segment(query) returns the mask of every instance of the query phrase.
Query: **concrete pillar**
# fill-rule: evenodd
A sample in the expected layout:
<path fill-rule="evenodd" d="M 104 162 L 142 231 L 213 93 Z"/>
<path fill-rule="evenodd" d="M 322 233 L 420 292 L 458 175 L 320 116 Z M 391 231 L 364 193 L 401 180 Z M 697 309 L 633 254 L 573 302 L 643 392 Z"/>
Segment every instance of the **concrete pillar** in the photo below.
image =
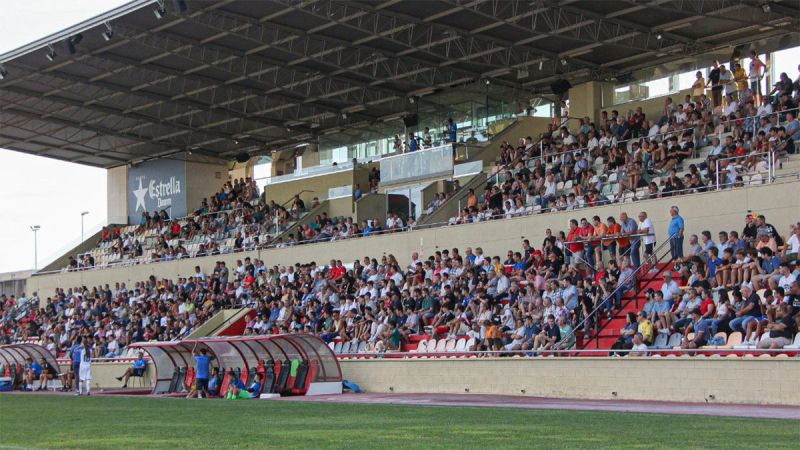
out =
<path fill-rule="evenodd" d="M 119 166 L 107 170 L 107 224 L 126 224 L 128 220 L 128 170 L 127 166 Z"/>
<path fill-rule="evenodd" d="M 603 93 L 603 85 L 609 85 L 611 84 L 597 81 L 591 81 L 572 87 L 569 92 L 570 106 L 570 116 L 582 118 L 588 116 L 593 122 L 597 118 L 602 107 Z M 577 122 L 573 126 L 577 126 Z"/>
<path fill-rule="evenodd" d="M 201 203 L 204 198 L 208 198 L 219 191 L 227 180 L 228 176 L 228 169 L 226 164 L 217 164 L 187 161 L 186 164 L 186 200 L 187 214 L 191 214 L 195 210 L 200 207 Z"/>

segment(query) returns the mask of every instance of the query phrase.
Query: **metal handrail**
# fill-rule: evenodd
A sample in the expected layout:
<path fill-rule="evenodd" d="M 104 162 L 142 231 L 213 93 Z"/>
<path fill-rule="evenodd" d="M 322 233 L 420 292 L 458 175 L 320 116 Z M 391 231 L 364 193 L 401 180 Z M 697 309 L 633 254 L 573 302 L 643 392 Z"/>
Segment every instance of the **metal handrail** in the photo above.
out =
<path fill-rule="evenodd" d="M 715 159 L 715 184 L 717 192 L 722 188 L 720 176 L 720 163 L 724 161 L 733 161 L 754 156 L 767 155 L 765 159 L 767 163 L 767 176 L 769 181 L 774 180 L 775 167 L 774 169 L 775 161 L 775 152 L 770 150 L 743 156 L 737 156 Z M 759 174 L 759 171 L 747 172 L 748 175 L 753 174 Z"/>
<path fill-rule="evenodd" d="M 618 283 L 614 290 L 605 298 L 596 305 L 594 309 L 585 316 L 583 320 L 574 326 L 570 335 L 561 339 L 558 344 L 560 344 L 568 338 L 575 335 L 575 331 L 584 327 L 589 319 L 595 316 L 599 316 L 599 311 L 605 306 L 606 302 L 613 300 L 618 291 L 620 292 L 624 286 L 618 279 Z M 647 261 L 643 262 L 630 276 L 638 282 L 642 282 L 638 279 L 638 275 L 646 268 L 650 271 L 651 267 L 656 267 L 660 261 L 661 257 L 653 261 L 652 266 L 648 265 Z M 653 258 L 677 235 L 670 235 L 668 239 L 663 242 L 655 249 L 649 259 Z M 599 320 L 595 320 L 594 324 L 595 332 L 595 337 L 599 347 Z M 644 289 L 640 287 L 635 291 L 634 298 Z"/>

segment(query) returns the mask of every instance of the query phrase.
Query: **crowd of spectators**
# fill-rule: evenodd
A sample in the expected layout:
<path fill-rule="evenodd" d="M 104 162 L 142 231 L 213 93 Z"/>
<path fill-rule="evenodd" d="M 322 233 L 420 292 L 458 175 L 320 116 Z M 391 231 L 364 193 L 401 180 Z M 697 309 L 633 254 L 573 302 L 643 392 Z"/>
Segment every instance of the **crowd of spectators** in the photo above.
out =
<path fill-rule="evenodd" d="M 268 267 L 263 260 L 245 258 L 229 269 L 221 260 L 209 274 L 197 267 L 193 275 L 175 280 L 159 280 L 154 276 L 130 286 L 125 284 L 59 289 L 50 297 L 2 297 L 2 338 L 8 341 L 37 339 L 56 354 L 64 355 L 79 336 L 92 336 L 94 357 L 118 357 L 131 342 L 180 339 L 222 308 L 247 305 L 257 311 L 245 334 L 312 332 L 329 341 L 336 339 L 368 341 L 374 348 L 397 349 L 412 334 L 430 334 L 439 337 L 473 334 L 480 339 L 476 348 L 492 349 L 509 348 L 540 349 L 574 346 L 574 326 L 601 304 L 609 311 L 619 300 L 622 292 L 633 288 L 633 267 L 625 250 L 641 237 L 620 235 L 613 245 L 605 245 L 599 252 L 608 254 L 607 263 L 586 261 L 598 254 L 590 243 L 566 242 L 567 234 L 548 231 L 538 250 L 526 240 L 519 249 L 509 251 L 505 257 L 485 255 L 480 247 L 437 251 L 425 259 L 414 253 L 409 264 L 402 267 L 392 254 L 379 259 L 367 257 L 346 265 L 337 259 L 324 266 L 313 263 L 282 267 Z M 637 234 L 639 228 L 624 215 L 619 219 L 629 227 L 620 233 Z"/>
<path fill-rule="evenodd" d="M 747 75 L 742 78 L 740 66 L 735 71 L 740 74 L 728 83 L 724 65 L 716 64 L 711 76 L 712 94 L 725 89 L 726 97 L 712 100 L 707 95 L 703 75 L 699 71 L 697 86 L 682 104 L 667 96 L 661 116 L 647 119 L 640 106 L 624 115 L 617 111 L 602 111 L 596 123 L 588 117 L 581 119 L 577 129 L 570 130 L 569 123 L 553 123 L 536 144 L 529 136 L 516 144 L 501 142 L 497 165 L 505 170 L 488 180 L 485 193 L 451 219 L 450 223 L 464 223 L 550 211 L 569 210 L 628 200 L 654 198 L 741 186 L 750 182 L 759 183 L 769 176 L 769 164 L 773 159 L 779 166 L 783 157 L 796 152 L 796 143 L 800 137 L 800 122 L 797 118 L 800 81 L 793 81 L 784 73 L 768 95 L 759 95 L 763 68 L 756 63 L 750 70 L 760 71 L 749 85 Z M 698 159 L 700 148 L 709 148 L 708 154 Z M 716 79 L 722 71 L 722 81 Z"/>
<path fill-rule="evenodd" d="M 498 166 L 506 169 L 491 177 L 482 195 L 470 190 L 465 208 L 449 220 L 450 224 L 468 223 L 548 211 L 572 210 L 620 201 L 661 197 L 743 185 L 770 176 L 767 165 L 771 155 L 780 156 L 795 152 L 795 141 L 800 138 L 800 123 L 797 119 L 797 84 L 784 73 L 766 96 L 759 93 L 764 70 L 756 63 L 749 68 L 757 77 L 742 78 L 739 67 L 733 71 L 733 83 L 727 83 L 721 64 L 715 70 L 722 73 L 722 83 L 715 82 L 717 72 L 710 78 L 712 98 L 708 97 L 702 73 L 698 73 L 697 86 L 682 104 L 666 98 L 662 116 L 649 120 L 639 107 L 623 116 L 617 111 L 603 111 L 596 123 L 585 117 L 577 130 L 569 131 L 568 123 L 552 125 L 537 143 L 530 136 L 513 145 L 501 142 Z M 112 227 L 103 231 L 99 244 L 114 259 L 97 262 L 97 253 L 90 252 L 68 261 L 69 271 L 120 262 L 151 262 L 240 251 L 270 246 L 287 246 L 309 241 L 336 240 L 415 227 L 415 217 L 399 218 L 396 214 L 355 223 L 352 218 L 319 216 L 286 237 L 277 237 L 319 202 L 307 206 L 298 195 L 282 206 L 265 199 L 252 178 L 232 180 L 187 218 L 171 220 L 166 211 L 144 213 L 135 229 Z M 426 215 L 435 212 L 453 194 L 439 193 L 423 208 Z M 376 167 L 370 175 L 368 192 L 375 192 L 381 175 Z M 705 158 L 684 166 L 685 159 L 695 157 L 700 147 L 711 148 Z M 716 101 L 713 92 L 723 88 L 727 96 Z M 455 132 L 455 124 L 448 122 L 446 140 Z M 360 186 L 353 187 L 355 200 L 364 195 Z M 418 149 L 430 145 L 425 131 Z"/>
<path fill-rule="evenodd" d="M 676 334 L 681 335 L 680 346 L 685 349 L 695 349 L 710 345 L 725 345 L 727 340 L 716 335 L 723 331 L 726 335 L 736 332 L 741 333 L 743 345 L 765 349 L 779 349 L 791 344 L 800 324 L 800 267 L 797 262 L 800 249 L 800 223 L 792 224 L 785 238 L 761 215 L 749 214 L 743 231 L 720 231 L 715 241 L 710 231 L 703 231 L 700 238 L 696 235 L 689 236 L 688 251 L 675 259 L 675 266 L 664 273 L 664 281 L 658 289 L 648 289 L 645 294 L 646 300 L 640 312 L 631 314 L 626 325 L 622 328 L 614 349 L 631 349 L 634 344 L 634 335 L 640 333 L 645 345 L 652 345 L 659 334 L 670 336 Z"/>
<path fill-rule="evenodd" d="M 475 344 L 469 350 L 524 351 L 531 352 L 574 348 L 578 328 L 589 338 L 598 320 L 619 310 L 625 293 L 636 289 L 636 268 L 652 254 L 655 243 L 652 221 L 642 211 L 638 222 L 622 212 L 618 218 L 571 220 L 569 232 L 547 232 L 538 249 L 527 240 L 504 255 L 485 255 L 481 247 L 435 251 L 426 258 L 414 252 L 408 265 L 401 265 L 394 256 L 366 257 L 348 264 L 333 259 L 326 265 L 312 263 L 270 268 L 263 260 L 245 258 L 229 268 L 220 260 L 208 274 L 197 265 L 193 275 L 172 281 L 152 277 L 131 286 L 124 284 L 57 289 L 51 297 L 2 297 L 0 339 L 6 342 L 36 340 L 56 355 L 67 356 L 79 339 L 91 338 L 93 358 L 113 358 L 124 354 L 128 343 L 181 339 L 222 308 L 248 306 L 255 312 L 246 325 L 245 334 L 312 333 L 327 341 L 364 341 L 372 351 L 401 350 L 413 336 L 427 335 L 437 339 L 472 338 Z M 741 331 L 745 343 L 763 348 L 780 348 L 791 343 L 800 317 L 800 268 L 796 265 L 800 246 L 800 223 L 793 224 L 785 237 L 761 215 L 749 214 L 743 231 L 719 231 L 716 243 L 709 231 L 689 236 L 686 252 L 678 238 L 684 231 L 677 209 L 673 207 L 671 223 L 680 228 L 672 245 L 674 267 L 666 271 L 660 288 L 647 290 L 641 310 L 631 314 L 613 351 L 634 350 L 635 354 L 645 354 L 660 334 L 683 336 L 682 347 L 690 349 L 716 344 L 715 333 Z"/>

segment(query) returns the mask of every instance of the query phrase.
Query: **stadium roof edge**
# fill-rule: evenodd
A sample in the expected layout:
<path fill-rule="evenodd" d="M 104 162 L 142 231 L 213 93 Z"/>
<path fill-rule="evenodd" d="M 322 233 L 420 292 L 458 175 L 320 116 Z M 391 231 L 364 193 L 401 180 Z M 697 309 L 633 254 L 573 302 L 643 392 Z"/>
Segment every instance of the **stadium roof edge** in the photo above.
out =
<path fill-rule="evenodd" d="M 52 43 L 61 41 L 74 35 L 90 29 L 98 25 L 108 21 L 113 20 L 151 4 L 157 3 L 159 0 L 130 0 L 129 2 L 116 8 L 88 19 L 66 28 L 4 53 L 0 54 L 0 64 L 34 51 L 43 48 Z"/>

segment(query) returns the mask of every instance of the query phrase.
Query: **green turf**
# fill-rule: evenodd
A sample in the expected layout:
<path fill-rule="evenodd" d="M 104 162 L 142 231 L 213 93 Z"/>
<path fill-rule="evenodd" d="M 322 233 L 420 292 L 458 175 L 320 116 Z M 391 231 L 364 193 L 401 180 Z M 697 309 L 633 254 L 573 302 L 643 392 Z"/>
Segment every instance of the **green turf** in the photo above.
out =
<path fill-rule="evenodd" d="M 792 421 L 621 413 L 534 410 L 494 408 L 327 404 L 299 402 L 196 400 L 170 398 L 104 397 L 85 398 L 33 395 L 1 395 L 0 400 L 0 448 L 124 448 L 128 449 L 165 448 L 344 448 L 350 449 L 409 448 L 594 448 L 605 447 L 628 448 L 796 448 L 800 439 L 800 422 Z"/>

